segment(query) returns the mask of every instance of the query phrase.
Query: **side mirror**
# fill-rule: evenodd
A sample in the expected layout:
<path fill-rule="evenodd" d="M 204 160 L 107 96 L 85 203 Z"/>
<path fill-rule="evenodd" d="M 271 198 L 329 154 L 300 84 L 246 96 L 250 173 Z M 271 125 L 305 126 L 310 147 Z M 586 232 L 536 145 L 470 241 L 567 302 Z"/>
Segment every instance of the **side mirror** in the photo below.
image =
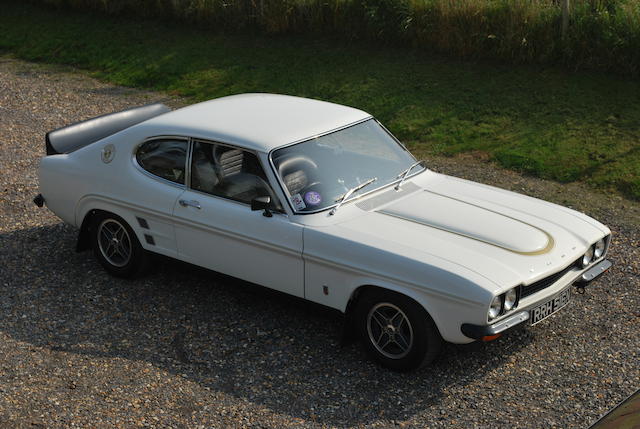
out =
<path fill-rule="evenodd" d="M 270 196 L 264 196 L 255 198 L 251 202 L 251 210 L 254 211 L 260 210 L 264 210 L 263 216 L 267 217 L 271 217 L 273 216 L 270 210 L 271 204 L 271 200 Z"/>

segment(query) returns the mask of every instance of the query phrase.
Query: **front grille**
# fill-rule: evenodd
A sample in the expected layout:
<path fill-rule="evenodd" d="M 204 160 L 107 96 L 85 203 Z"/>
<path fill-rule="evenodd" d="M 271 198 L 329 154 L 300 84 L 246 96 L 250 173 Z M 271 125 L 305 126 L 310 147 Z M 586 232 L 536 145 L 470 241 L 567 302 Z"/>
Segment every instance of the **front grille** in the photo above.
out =
<path fill-rule="evenodd" d="M 575 261 L 571 264 L 562 270 L 558 272 L 544 278 L 536 282 L 526 286 L 522 286 L 521 298 L 523 298 L 531 295 L 552 285 L 567 273 L 573 269 L 580 266 L 580 262 L 582 258 L 582 256 Z"/>

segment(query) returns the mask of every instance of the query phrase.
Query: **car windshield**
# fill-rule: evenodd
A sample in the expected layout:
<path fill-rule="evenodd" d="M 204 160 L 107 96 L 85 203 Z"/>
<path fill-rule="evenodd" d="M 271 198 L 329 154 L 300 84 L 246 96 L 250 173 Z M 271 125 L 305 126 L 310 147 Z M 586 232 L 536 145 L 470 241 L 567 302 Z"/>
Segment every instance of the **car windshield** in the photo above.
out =
<path fill-rule="evenodd" d="M 341 130 L 276 150 L 272 154 L 273 164 L 287 193 L 292 206 L 296 212 L 307 213 L 320 211 L 335 206 L 349 190 L 363 183 L 376 178 L 375 182 L 351 194 L 349 199 L 363 194 L 400 180 L 402 173 L 415 163 L 415 158 L 400 144 L 374 119 L 370 119 Z M 406 177 L 409 177 L 424 170 L 423 166 L 415 166 Z"/>

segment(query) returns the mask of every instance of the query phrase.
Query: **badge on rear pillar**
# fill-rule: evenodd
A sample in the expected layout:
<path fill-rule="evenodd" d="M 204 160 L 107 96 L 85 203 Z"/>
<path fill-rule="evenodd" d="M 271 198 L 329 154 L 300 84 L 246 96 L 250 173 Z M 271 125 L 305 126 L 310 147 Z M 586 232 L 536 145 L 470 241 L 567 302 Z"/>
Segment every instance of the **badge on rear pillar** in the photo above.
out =
<path fill-rule="evenodd" d="M 101 154 L 101 158 L 104 163 L 109 163 L 114 159 L 115 155 L 115 148 L 113 144 L 108 144 L 102 149 Z"/>

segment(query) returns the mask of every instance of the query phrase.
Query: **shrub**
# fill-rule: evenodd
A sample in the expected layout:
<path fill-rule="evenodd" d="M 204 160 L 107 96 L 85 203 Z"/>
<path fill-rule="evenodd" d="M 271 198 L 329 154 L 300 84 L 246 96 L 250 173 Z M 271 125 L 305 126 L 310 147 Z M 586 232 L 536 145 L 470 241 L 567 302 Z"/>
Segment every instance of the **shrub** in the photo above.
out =
<path fill-rule="evenodd" d="M 640 69 L 640 3 L 636 0 L 572 0 L 571 24 L 566 40 L 561 40 L 560 29 L 561 13 L 560 0 L 30 0 L 59 7 L 89 8 L 110 14 L 125 14 L 149 17 L 162 17 L 196 24 L 213 31 L 258 32 L 269 34 L 287 34 L 306 33 L 335 35 L 351 39 L 355 38 L 373 40 L 377 42 L 407 44 L 417 48 L 465 58 L 491 58 L 523 63 L 559 63 L 575 68 L 594 68 L 636 75 Z"/>

